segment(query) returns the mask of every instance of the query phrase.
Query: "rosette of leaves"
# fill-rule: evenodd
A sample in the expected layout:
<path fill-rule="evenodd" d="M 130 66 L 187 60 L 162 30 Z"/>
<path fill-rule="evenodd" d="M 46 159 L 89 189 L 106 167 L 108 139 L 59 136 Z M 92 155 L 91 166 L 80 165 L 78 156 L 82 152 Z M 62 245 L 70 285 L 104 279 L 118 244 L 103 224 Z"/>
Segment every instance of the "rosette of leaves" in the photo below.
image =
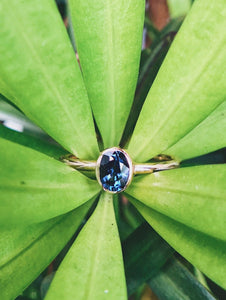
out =
<path fill-rule="evenodd" d="M 63 148 L 30 138 L 25 134 L 14 133 L 0 125 L 0 298 L 4 300 L 15 298 L 44 270 L 81 226 L 84 219 L 92 207 L 93 212 L 73 243 L 57 272 L 45 299 L 127 299 L 127 294 L 121 247 L 114 210 L 112 195 L 101 191 L 97 181 L 63 164 L 58 157 L 69 152 L 82 159 L 96 160 L 100 151 L 95 133 L 94 118 L 105 148 L 119 145 L 132 104 L 138 74 L 144 16 L 144 1 L 131 0 L 125 1 L 96 1 L 68 0 L 75 39 L 81 65 L 80 69 L 69 38 L 54 1 L 38 0 L 31 1 L 15 0 L 2 0 L 0 4 L 0 93 L 60 144 Z M 147 96 L 130 140 L 125 146 L 135 162 L 146 162 L 160 154 L 168 155 L 180 162 L 220 149 L 226 145 L 225 98 L 225 53 L 226 47 L 224 31 L 226 24 L 226 1 L 196 0 L 174 41 Z M 131 185 L 124 193 L 147 222 L 178 252 L 216 283 L 225 289 L 226 255 L 226 217 L 225 184 L 226 166 L 221 164 L 187 166 L 134 178 Z"/>

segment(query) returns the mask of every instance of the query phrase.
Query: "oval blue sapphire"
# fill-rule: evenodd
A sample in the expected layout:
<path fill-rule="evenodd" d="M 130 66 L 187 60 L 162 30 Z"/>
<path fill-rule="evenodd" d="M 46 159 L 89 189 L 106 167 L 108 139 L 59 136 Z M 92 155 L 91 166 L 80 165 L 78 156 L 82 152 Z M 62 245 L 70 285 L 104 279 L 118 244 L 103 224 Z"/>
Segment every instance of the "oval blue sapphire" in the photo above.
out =
<path fill-rule="evenodd" d="M 118 193 L 124 190 L 127 186 L 130 181 L 131 177 L 131 173 L 132 171 L 130 159 L 126 153 L 126 152 L 117 148 L 111 148 L 113 149 L 108 149 L 103 152 L 100 159 L 99 166 L 99 180 L 102 185 L 104 190 L 114 193 Z"/>

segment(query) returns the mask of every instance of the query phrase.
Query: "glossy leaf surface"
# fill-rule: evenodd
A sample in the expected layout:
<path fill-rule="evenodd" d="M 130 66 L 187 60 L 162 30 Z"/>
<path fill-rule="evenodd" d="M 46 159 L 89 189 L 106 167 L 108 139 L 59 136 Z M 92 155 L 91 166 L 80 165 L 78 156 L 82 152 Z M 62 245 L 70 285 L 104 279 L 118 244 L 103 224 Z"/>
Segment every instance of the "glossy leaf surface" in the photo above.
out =
<path fill-rule="evenodd" d="M 105 148 L 118 145 L 127 119 L 134 95 L 138 73 L 144 16 L 144 0 L 116 0 L 112 1 L 108 0 L 95 1 L 91 0 L 86 1 L 82 0 L 71 0 L 69 1 L 75 36 L 76 44 L 78 51 L 84 79 L 96 122 L 102 136 Z"/>
<path fill-rule="evenodd" d="M 25 225 L 23 224 L 40 222 L 67 212 L 77 207 L 95 196 L 99 190 L 99 186 L 97 182 L 89 179 L 80 173 L 58 161 L 41 153 L 28 148 L 0 138 L 0 222 L 1 226 L 8 226 L 12 224 Z"/>
<path fill-rule="evenodd" d="M 43 131 L 33 123 L 21 112 L 10 104 L 5 101 L 9 101 L 0 94 L 0 137 L 11 141 L 28 147 L 58 159 L 62 155 L 64 155 L 68 152 L 57 144 Z"/>
<path fill-rule="evenodd" d="M 133 184 L 125 191 L 148 206 L 188 226 L 218 238 L 226 240 L 225 227 L 226 229 L 226 192 L 225 187 L 226 169 L 226 165 L 213 165 L 190 167 L 158 172 L 145 176 L 141 176 L 133 179 Z"/>
<path fill-rule="evenodd" d="M 75 210 L 67 214 L 45 222 L 20 229 L 16 228 L 9 230 L 0 229 L 0 247 L 1 251 L 0 262 L 0 292 L 1 300 L 13 299 L 17 296 L 42 272 L 61 250 L 78 228 L 86 214 L 92 203 L 93 202 L 88 202 Z"/>
<path fill-rule="evenodd" d="M 6 127 L 0 124 L 0 137 L 10 141 L 27 147 L 43 153 L 47 155 L 55 158 L 58 159 L 63 155 L 68 154 L 68 152 L 64 149 L 58 146 L 59 145 L 52 144 L 45 140 L 40 139 L 40 138 L 29 135 L 29 134 L 17 132 Z"/>
<path fill-rule="evenodd" d="M 4 125 L 15 129 L 15 127 L 21 132 L 23 131 L 28 132 L 37 136 L 46 137 L 48 136 L 41 128 L 37 126 L 27 117 L 20 111 L 18 107 L 11 102 L 1 94 L 0 95 L 0 120 Z"/>
<path fill-rule="evenodd" d="M 183 160 L 191 158 L 198 156 L 226 147 L 226 101 L 225 101 L 220 105 L 202 122 L 184 137 L 171 147 L 164 152 L 166 154 L 174 157 L 179 160 Z"/>
<path fill-rule="evenodd" d="M 226 282 L 225 278 L 226 268 L 226 242 L 216 239 L 192 229 L 161 214 L 144 205 L 140 202 L 132 198 L 132 202 L 142 215 L 155 230 L 177 251 L 189 261 L 219 285 L 226 289 Z"/>
<path fill-rule="evenodd" d="M 183 18 L 178 18 L 171 21 L 161 32 L 157 32 L 153 38 L 154 40 L 149 48 L 144 49 L 141 53 L 141 59 L 140 64 L 139 75 L 135 95 L 129 117 L 126 124 L 126 125 L 120 145 L 124 148 L 127 143 L 130 139 L 133 133 L 134 128 L 138 118 L 141 110 L 150 88 L 153 83 L 155 78 L 162 63 L 171 45 L 176 33 L 181 25 Z M 149 28 L 146 26 L 151 24 L 145 24 L 149 33 Z M 154 29 L 152 24 L 152 28 Z"/>
<path fill-rule="evenodd" d="M 78 156 L 84 158 L 96 158 L 98 155 L 98 149 L 89 101 L 87 95 L 79 67 L 72 47 L 70 43 L 69 38 L 54 1 L 36 0 L 26 2 L 22 0 L 14 0 L 10 1 L 4 0 L 0 4 L 0 25 L 1 29 L 0 34 L 0 92 L 16 105 L 33 121 L 69 151 Z"/>
<path fill-rule="evenodd" d="M 159 299 L 166 300 L 172 300 L 170 299 L 179 300 L 185 300 L 189 299 L 202 300 L 213 300 L 215 299 L 210 293 L 194 276 L 190 271 L 177 260 L 174 258 L 172 258 L 164 265 L 157 275 L 151 278 L 148 282 L 153 292 L 157 295 Z"/>
<path fill-rule="evenodd" d="M 145 223 L 138 227 L 123 243 L 122 247 L 123 251 L 128 294 L 130 295 L 134 293 L 141 285 L 151 278 L 155 276 L 162 267 L 173 253 L 173 249 L 145 222 Z"/>
<path fill-rule="evenodd" d="M 135 130 L 128 148 L 129 152 L 135 161 L 144 162 L 161 153 L 174 144 L 206 118 L 212 112 L 225 100 L 225 91 L 226 87 L 225 74 L 226 55 L 225 57 L 226 46 L 224 30 L 226 25 L 226 8 L 224 0 L 215 1 L 209 0 L 199 0 L 194 3 L 190 12 L 182 25 L 150 90 L 138 120 Z"/>
<path fill-rule="evenodd" d="M 98 206 L 72 246 L 58 270 L 47 294 L 46 300 L 55 299 L 53 300 L 62 299 L 67 300 L 76 298 L 81 300 L 98 299 L 127 299 L 122 256 L 117 227 L 114 214 L 112 195 L 106 193 L 101 195 Z"/>
<path fill-rule="evenodd" d="M 127 191 L 131 195 L 150 207 L 168 216 L 193 228 L 222 239 L 226 239 L 225 233 L 226 219 L 226 208 L 225 200 L 226 196 L 225 187 L 226 165 L 208 165 L 206 166 L 201 166 L 178 169 L 155 173 L 150 175 L 134 179 L 133 184 Z"/>

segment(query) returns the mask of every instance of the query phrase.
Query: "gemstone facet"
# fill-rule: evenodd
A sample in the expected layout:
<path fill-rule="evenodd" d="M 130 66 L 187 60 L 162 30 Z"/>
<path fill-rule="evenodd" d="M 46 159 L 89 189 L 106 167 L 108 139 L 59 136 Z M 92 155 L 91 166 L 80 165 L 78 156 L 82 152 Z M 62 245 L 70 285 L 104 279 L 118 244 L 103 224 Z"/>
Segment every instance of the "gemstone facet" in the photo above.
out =
<path fill-rule="evenodd" d="M 121 192 L 126 189 L 131 180 L 133 174 L 132 169 L 132 162 L 130 158 L 127 153 L 123 150 L 118 148 L 111 148 L 105 150 L 101 155 L 98 160 L 97 178 L 99 182 L 102 186 L 104 190 L 113 193 L 117 193 Z"/>

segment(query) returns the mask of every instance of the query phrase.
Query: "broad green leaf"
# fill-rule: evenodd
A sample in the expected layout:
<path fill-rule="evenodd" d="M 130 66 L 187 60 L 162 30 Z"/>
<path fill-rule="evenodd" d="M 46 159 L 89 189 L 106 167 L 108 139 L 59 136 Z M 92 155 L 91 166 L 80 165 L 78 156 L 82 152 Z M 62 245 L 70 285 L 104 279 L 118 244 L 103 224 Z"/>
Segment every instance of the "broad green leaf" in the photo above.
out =
<path fill-rule="evenodd" d="M 140 226 L 123 242 L 122 246 L 123 252 L 128 293 L 130 295 L 138 289 L 140 285 L 144 283 L 152 277 L 154 277 L 159 270 L 166 262 L 173 252 L 173 250 L 146 222 Z"/>
<path fill-rule="evenodd" d="M 129 152 L 135 161 L 144 162 L 163 152 L 178 141 L 201 122 L 225 100 L 225 95 L 226 83 L 225 79 L 226 49 L 226 42 L 224 33 L 226 25 L 226 11 L 225 0 L 214 1 L 210 0 L 197 0 L 193 5 L 191 10 L 181 27 L 150 90 L 138 120 L 135 130 L 128 148 Z"/>
<path fill-rule="evenodd" d="M 174 145 L 165 151 L 163 152 L 166 154 L 174 157 L 179 160 L 183 160 L 195 157 L 226 147 L 226 101 L 225 101 L 215 109 L 209 116 L 190 132 L 186 135 Z"/>
<path fill-rule="evenodd" d="M 0 122 L 4 122 L 2 123 L 7 126 L 12 127 L 11 125 L 18 125 L 17 128 L 22 131 L 23 130 L 27 132 L 28 133 L 36 135 L 34 136 L 39 136 L 44 138 L 49 136 L 46 133 L 28 119 L 17 107 L 6 98 L 2 95 L 0 93 Z"/>
<path fill-rule="evenodd" d="M 96 1 L 90 0 L 69 0 L 70 7 L 75 36 L 76 44 L 78 51 L 84 79 L 96 122 L 102 136 L 105 148 L 118 145 L 130 110 L 134 95 L 138 73 L 144 17 L 144 0 L 113 0 L 115 1 L 105 0 Z"/>
<path fill-rule="evenodd" d="M 125 192 L 139 200 L 148 206 L 188 226 L 218 238 L 226 240 L 225 227 L 226 229 L 226 191 L 225 187 L 226 169 L 226 165 L 211 165 L 191 167 L 158 172 L 145 176 L 134 177 L 132 184 Z"/>
<path fill-rule="evenodd" d="M 33 123 L 21 112 L 10 104 L 4 101 L 9 101 L 0 94 L 0 123 L 3 122 L 4 126 L 0 124 L 0 137 L 34 149 L 41 152 L 58 159 L 62 155 L 67 154 L 66 150 L 61 147 L 57 144 L 43 131 Z M 5 127 L 11 128 L 9 129 Z"/>
<path fill-rule="evenodd" d="M 132 202 L 142 215 L 155 230 L 177 251 L 189 261 L 219 285 L 226 289 L 226 281 L 225 277 L 226 271 L 226 242 L 218 239 L 216 239 L 192 229 L 161 214 L 144 205 L 140 202 L 134 199 L 131 199 Z"/>
<path fill-rule="evenodd" d="M 159 32 L 154 41 L 149 48 L 144 49 L 141 54 L 141 58 L 140 65 L 139 74 L 135 96 L 130 113 L 129 117 L 126 124 L 122 139 L 120 144 L 124 147 L 126 143 L 130 139 L 141 110 L 149 90 L 154 81 L 160 67 L 167 53 L 176 33 L 181 25 L 183 18 L 179 18 L 174 20 L 173 20 L 165 27 L 163 31 Z"/>
<path fill-rule="evenodd" d="M 85 88 L 82 77 L 75 55 L 65 28 L 57 9 L 56 4 L 51 0 L 36 0 L 32 1 L 14 0 L 2 0 L 0 4 L 0 25 L 1 29 L 0 34 L 0 92 L 16 105 L 33 121 L 69 151 L 78 156 L 84 158 L 96 158 L 98 154 L 98 149 L 89 101 Z"/>
<path fill-rule="evenodd" d="M 155 41 L 151 44 L 150 48 L 147 48 L 142 51 L 141 58 L 141 62 L 138 80 L 136 92 L 134 101 L 138 107 L 138 111 L 140 111 L 143 104 L 150 88 L 167 53 L 170 47 L 176 33 L 179 29 L 183 20 L 182 18 L 177 18 L 179 19 L 172 20 L 166 27 L 163 32 L 159 33 Z M 131 111 L 132 114 L 135 114 L 135 112 Z M 138 115 L 137 113 L 136 118 L 137 120 Z M 141 103 L 139 105 L 139 99 Z"/>
<path fill-rule="evenodd" d="M 173 258 L 166 263 L 156 276 L 152 277 L 148 282 L 153 292 L 157 295 L 159 299 L 164 300 L 186 300 L 190 299 L 201 300 L 213 300 L 215 299 L 201 283 L 190 273 L 186 267 L 182 265 L 179 261 Z"/>
<path fill-rule="evenodd" d="M 10 230 L 0 230 L 0 247 L 1 251 L 0 262 L 0 296 L 1 300 L 13 299 L 17 296 L 42 272 L 61 250 L 79 227 L 81 223 L 92 203 L 93 202 L 88 202 L 75 210 L 67 214 L 42 223 L 19 229 L 15 228 Z"/>
<path fill-rule="evenodd" d="M 33 149 L 55 158 L 58 159 L 63 155 L 67 154 L 66 150 L 65 150 L 57 145 L 51 143 L 47 141 L 34 136 L 32 136 L 28 134 L 19 132 L 9 129 L 4 126 L 0 124 L 0 137 L 5 139 L 22 145 Z"/>
<path fill-rule="evenodd" d="M 70 249 L 55 276 L 46 297 L 46 300 L 55 299 L 77 299 L 81 300 L 98 299 L 104 300 L 105 299 L 113 300 L 118 299 L 127 299 L 122 256 L 118 232 L 114 214 L 113 201 L 112 195 L 105 193 L 100 198 L 97 208 L 87 223 Z"/>
<path fill-rule="evenodd" d="M 0 138 L 0 222 L 1 226 L 8 226 L 14 224 L 22 225 L 24 224 L 40 222 L 67 212 L 77 207 L 93 197 L 99 192 L 99 186 L 97 182 L 86 177 L 77 171 L 67 166 L 60 162 L 41 153 L 28 148 Z"/>

